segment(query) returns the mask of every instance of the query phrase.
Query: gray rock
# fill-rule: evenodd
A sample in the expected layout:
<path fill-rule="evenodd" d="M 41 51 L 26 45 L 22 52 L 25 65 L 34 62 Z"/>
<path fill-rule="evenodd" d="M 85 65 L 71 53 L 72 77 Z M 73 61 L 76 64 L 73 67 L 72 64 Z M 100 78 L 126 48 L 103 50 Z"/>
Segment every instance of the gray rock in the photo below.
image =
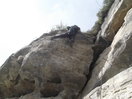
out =
<path fill-rule="evenodd" d="M 114 37 L 124 22 L 124 18 L 129 10 L 132 8 L 132 5 L 131 0 L 115 0 L 115 1 L 110 10 L 106 18 L 105 19 L 105 20 L 102 26 L 101 25 L 101 30 L 99 34 L 98 33 L 98 37 L 97 41 L 98 41 L 102 38 L 106 40 L 107 41 L 112 41 Z"/>
<path fill-rule="evenodd" d="M 87 95 L 91 90 L 98 86 L 102 84 L 115 75 L 126 69 L 130 67 L 132 63 L 132 46 L 131 48 L 132 40 L 132 27 L 131 29 L 132 23 L 132 8 L 127 14 L 126 18 L 125 16 L 125 21 L 123 25 L 120 29 L 115 36 L 113 41 L 110 47 L 106 49 L 105 50 L 100 56 L 95 65 L 95 68 L 93 70 L 92 75 L 86 86 L 84 91 L 83 92 L 83 96 Z"/>
<path fill-rule="evenodd" d="M 88 95 L 83 98 L 84 99 L 131 99 L 132 97 L 132 86 L 131 88 L 132 84 L 132 67 L 129 66 L 127 67 L 131 67 L 118 74 L 110 79 L 105 83 L 101 86 L 98 87 L 91 91 Z"/>
<path fill-rule="evenodd" d="M 19 99 L 76 99 L 80 91 L 81 91 L 85 84 L 87 79 L 86 76 L 88 73 L 89 67 L 92 61 L 93 57 L 93 53 L 91 41 L 81 37 L 84 36 L 79 34 L 78 34 L 75 41 L 71 48 L 68 38 L 59 38 L 54 40 L 50 40 L 53 35 L 44 35 L 39 38 L 31 43 L 31 44 L 22 49 L 10 57 L 4 64 L 1 68 L 0 71 L 0 97 L 6 99 L 4 98 Z"/>
<path fill-rule="evenodd" d="M 132 5 L 131 0 L 115 0 L 115 2 L 111 8 L 102 26 L 99 35 L 98 33 L 97 43 L 93 44 L 95 39 L 88 35 L 88 37 L 85 37 L 85 34 L 78 34 L 73 44 L 66 38 L 59 38 L 51 40 L 52 37 L 66 31 L 62 31 L 56 30 L 51 33 L 42 35 L 41 37 L 35 40 L 30 44 L 24 48 L 23 48 L 16 53 L 11 55 L 4 64 L 0 68 L 0 99 L 77 99 L 78 97 L 82 99 L 114 99 L 118 98 L 127 99 L 132 98 L 131 91 L 131 84 L 132 68 L 130 68 L 132 65 L 132 46 L 131 48 L 132 40 Z M 105 47 L 110 46 L 107 48 Z"/>

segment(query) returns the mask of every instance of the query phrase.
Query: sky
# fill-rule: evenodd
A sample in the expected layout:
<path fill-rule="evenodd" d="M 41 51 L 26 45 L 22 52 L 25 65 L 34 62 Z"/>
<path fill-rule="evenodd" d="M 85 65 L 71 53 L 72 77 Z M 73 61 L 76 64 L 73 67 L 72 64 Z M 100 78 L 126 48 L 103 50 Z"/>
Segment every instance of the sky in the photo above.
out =
<path fill-rule="evenodd" d="M 13 53 L 17 52 L 20 49 L 27 45 L 35 39 L 42 35 L 44 33 L 46 33 L 50 31 L 50 29 L 61 23 L 65 25 L 71 26 L 76 24 L 80 27 L 82 31 L 86 31 L 90 29 L 94 24 L 97 19 L 96 15 L 100 8 L 101 8 L 103 0 L 0 0 L 0 66 L 4 63 L 7 58 Z"/>

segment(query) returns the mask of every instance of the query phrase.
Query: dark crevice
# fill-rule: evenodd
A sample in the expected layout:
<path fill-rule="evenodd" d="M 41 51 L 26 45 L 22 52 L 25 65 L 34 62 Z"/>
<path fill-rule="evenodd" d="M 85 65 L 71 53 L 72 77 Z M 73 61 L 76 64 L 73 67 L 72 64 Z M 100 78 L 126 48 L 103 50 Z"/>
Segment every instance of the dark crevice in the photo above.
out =
<path fill-rule="evenodd" d="M 47 98 L 50 97 L 54 97 L 59 96 L 57 95 L 61 92 L 57 91 L 52 92 L 44 91 L 40 91 L 41 95 L 41 97 Z"/>
<path fill-rule="evenodd" d="M 54 78 L 46 81 L 49 83 L 53 83 L 58 84 L 62 83 L 61 78 L 59 77 L 55 77 L 57 78 Z"/>
<path fill-rule="evenodd" d="M 16 76 L 15 85 L 17 85 L 18 84 L 20 79 L 20 75 L 18 74 L 17 78 Z"/>
<path fill-rule="evenodd" d="M 45 83 L 41 86 L 40 91 L 41 97 L 45 98 L 50 97 L 55 97 L 59 95 L 62 90 L 64 90 L 64 89 L 61 83 L 52 83 L 49 82 Z"/>
<path fill-rule="evenodd" d="M 55 85 L 49 85 L 45 86 L 45 88 L 41 88 L 40 92 L 41 96 L 42 97 L 46 98 L 51 97 L 55 97 L 59 95 L 59 93 L 63 90 L 59 88 L 58 89 L 57 85 L 53 86 Z"/>
<path fill-rule="evenodd" d="M 19 74 L 14 81 L 10 81 L 14 84 L 13 85 L 10 89 L 6 89 L 9 91 L 9 94 L 4 95 L 4 99 L 7 98 L 12 98 L 17 97 L 18 98 L 27 94 L 29 94 L 33 92 L 35 87 L 34 88 L 35 81 L 31 81 L 27 79 L 21 80 L 21 78 Z M 0 98 L 1 99 L 1 96 Z"/>
<path fill-rule="evenodd" d="M 29 94 L 33 92 L 33 90 L 27 90 L 25 91 L 24 91 L 18 94 L 14 93 L 15 94 L 10 97 L 11 98 L 18 97 L 18 98 L 25 95 Z"/>
<path fill-rule="evenodd" d="M 0 89 L 0 99 L 4 99 L 3 94 L 1 90 L 1 87 Z"/>
<path fill-rule="evenodd" d="M 92 75 L 93 69 L 95 68 L 95 64 L 98 59 L 100 55 L 106 48 L 110 46 L 111 42 L 109 42 L 109 43 L 104 40 L 102 41 L 104 42 L 98 42 L 100 43 L 96 44 L 92 47 L 93 51 L 93 59 L 91 63 L 89 68 L 89 72 L 87 76 L 86 74 L 87 79 L 86 84 L 85 82 L 84 86 L 80 92 L 79 96 L 80 94 L 81 96 L 81 94 L 85 88 Z"/>
<path fill-rule="evenodd" d="M 35 80 L 23 79 L 26 81 L 30 83 L 35 84 Z"/>

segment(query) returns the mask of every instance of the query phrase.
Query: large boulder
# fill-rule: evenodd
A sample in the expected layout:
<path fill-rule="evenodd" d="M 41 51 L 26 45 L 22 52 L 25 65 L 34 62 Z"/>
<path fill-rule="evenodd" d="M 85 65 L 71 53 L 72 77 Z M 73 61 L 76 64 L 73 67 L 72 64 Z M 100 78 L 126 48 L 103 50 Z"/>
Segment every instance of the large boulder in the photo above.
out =
<path fill-rule="evenodd" d="M 131 99 L 132 97 L 132 86 L 131 88 L 132 84 L 132 67 L 129 66 L 127 67 L 131 67 L 118 74 L 107 81 L 107 82 L 91 91 L 88 95 L 83 98 L 85 99 Z"/>
<path fill-rule="evenodd" d="M 22 49 L 16 53 L 11 55 L 9 58 L 3 65 L 0 69 L 0 99 L 6 99 L 4 98 L 11 99 L 76 99 L 77 96 L 84 86 L 87 80 L 86 74 L 87 76 L 89 68 L 93 58 L 93 53 L 91 39 L 86 39 L 83 34 L 78 34 L 74 42 L 71 47 L 70 41 L 66 38 L 59 38 L 52 40 L 51 39 L 54 35 L 54 34 L 45 34 L 39 38 L 26 47 Z"/>
<path fill-rule="evenodd" d="M 132 8 L 127 14 L 124 20 L 125 20 L 124 24 L 122 26 L 115 36 L 113 41 L 111 45 L 111 46 L 104 50 L 104 51 L 100 56 L 96 63 L 95 62 L 95 67 L 92 72 L 92 75 L 85 88 L 83 92 L 83 96 L 87 95 L 91 90 L 98 86 L 102 84 L 115 75 L 126 69 L 130 67 L 132 63 L 132 46 L 131 48 L 132 40 L 132 27 L 131 29 L 132 23 Z"/>

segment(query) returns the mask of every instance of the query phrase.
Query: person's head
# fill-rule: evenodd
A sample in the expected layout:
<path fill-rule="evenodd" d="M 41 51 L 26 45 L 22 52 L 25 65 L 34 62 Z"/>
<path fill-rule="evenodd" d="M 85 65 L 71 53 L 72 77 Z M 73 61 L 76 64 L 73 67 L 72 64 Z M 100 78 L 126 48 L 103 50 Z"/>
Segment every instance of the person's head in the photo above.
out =
<path fill-rule="evenodd" d="M 82 31 L 79 29 L 81 28 L 76 25 L 73 26 L 75 27 L 77 31 Z"/>
<path fill-rule="evenodd" d="M 67 30 L 68 30 L 72 27 L 69 26 L 67 26 Z"/>

